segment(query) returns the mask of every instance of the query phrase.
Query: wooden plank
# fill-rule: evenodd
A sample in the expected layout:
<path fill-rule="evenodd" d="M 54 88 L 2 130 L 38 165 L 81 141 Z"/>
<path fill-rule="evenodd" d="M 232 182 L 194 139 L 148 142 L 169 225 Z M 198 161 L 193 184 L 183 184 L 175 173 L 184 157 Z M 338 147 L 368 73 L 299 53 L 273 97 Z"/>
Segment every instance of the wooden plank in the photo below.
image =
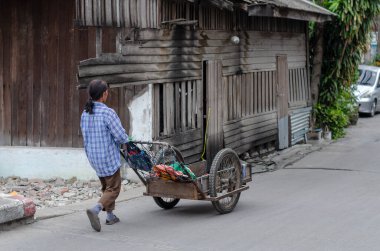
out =
<path fill-rule="evenodd" d="M 153 110 L 152 108 L 153 116 L 153 139 L 156 140 L 160 135 L 160 93 L 159 88 L 160 90 L 160 85 L 154 85 L 152 86 L 153 92 Z"/>
<path fill-rule="evenodd" d="M 75 80 L 77 72 L 75 71 L 76 67 L 76 63 L 74 55 L 74 36 L 75 32 L 73 32 L 74 26 L 72 21 L 74 17 L 75 13 L 75 7 L 69 2 L 65 2 L 64 22 L 66 27 L 63 39 L 65 43 L 65 54 L 71 56 L 65 56 L 63 60 L 64 62 L 63 76 L 63 80 L 62 84 L 65 84 L 63 88 L 64 92 L 63 98 L 64 106 L 64 113 L 63 122 L 61 121 L 63 125 L 63 140 L 64 142 L 62 146 L 72 147 L 72 126 L 71 126 L 73 122 L 72 117 L 73 106 L 71 100 L 72 100 L 73 92 L 77 92 L 75 86 L 76 80 Z M 72 83 L 69 85 L 65 85 L 67 83 Z"/>
<path fill-rule="evenodd" d="M 92 12 L 93 8 L 92 4 L 92 0 L 85 0 L 84 2 L 85 6 L 84 4 L 83 8 L 85 12 L 85 24 L 88 26 L 94 26 L 95 24 L 93 18 L 93 14 Z"/>
<path fill-rule="evenodd" d="M 253 75 L 253 96 L 254 100 L 253 105 L 253 114 L 257 114 L 258 112 L 258 96 L 259 98 L 258 91 L 258 72 L 254 72 Z"/>
<path fill-rule="evenodd" d="M 56 141 L 55 146 L 62 147 L 67 145 L 65 138 L 64 129 L 65 113 L 67 112 L 65 102 L 65 96 L 66 90 L 70 86 L 65 83 L 65 75 L 67 75 L 68 61 L 64 59 L 67 57 L 67 47 L 69 39 L 69 33 L 66 31 L 71 29 L 66 21 L 65 21 L 69 15 L 70 16 L 68 3 L 64 2 L 57 2 L 58 8 L 60 11 L 58 12 L 57 25 L 59 25 L 59 28 L 57 32 L 58 37 L 57 56 L 57 67 L 56 80 L 57 85 L 56 92 L 57 107 L 56 108 L 56 125 Z"/>
<path fill-rule="evenodd" d="M 267 112 L 268 110 L 268 71 L 264 71 L 263 73 L 262 71 L 262 96 L 263 112 Z"/>
<path fill-rule="evenodd" d="M 307 81 L 306 77 L 304 73 L 305 72 L 305 68 L 301 68 L 303 69 L 300 69 L 300 74 L 301 84 L 302 82 L 301 87 L 301 94 L 302 92 L 301 100 L 307 100 L 307 94 L 306 96 L 307 90 Z"/>
<path fill-rule="evenodd" d="M 77 82 L 76 77 L 77 73 L 76 68 L 77 63 L 75 54 L 75 38 L 76 34 L 73 22 L 72 23 L 73 16 L 75 12 L 75 7 L 70 4 L 70 2 L 66 4 L 68 4 L 68 13 L 71 13 L 67 17 L 66 21 L 67 25 L 72 31 L 68 36 L 67 44 L 68 43 L 66 54 L 71 56 L 64 58 L 67 66 L 65 77 L 65 83 L 72 83 L 68 84 L 68 88 L 65 88 L 65 102 L 67 110 L 65 113 L 64 124 L 64 138 L 68 147 L 73 147 L 73 126 L 72 128 L 73 120 L 73 112 L 74 108 L 73 103 L 74 92 L 76 93 L 78 92 L 75 87 Z"/>
<path fill-rule="evenodd" d="M 237 112 L 236 114 L 237 118 L 241 118 L 242 116 L 242 86 L 241 79 L 242 81 L 241 75 L 237 75 L 236 78 L 236 98 Z"/>
<path fill-rule="evenodd" d="M 158 197 L 178 198 L 185 199 L 189 199 L 196 200 L 199 198 L 197 189 L 193 183 L 185 183 L 175 182 L 170 180 L 166 181 L 162 179 L 156 179 L 149 182 L 148 181 L 147 187 L 147 191 L 146 195 Z"/>
<path fill-rule="evenodd" d="M 238 115 L 237 108 L 238 110 L 237 101 L 237 78 L 236 74 L 232 76 L 232 96 L 233 112 L 233 119 L 234 119 L 238 118 L 237 113 Z"/>
<path fill-rule="evenodd" d="M 181 83 L 179 82 L 175 82 L 174 84 L 175 102 L 174 106 L 175 114 L 175 123 L 174 127 L 176 132 L 181 130 L 181 117 L 180 112 L 181 108 L 180 89 Z"/>
<path fill-rule="evenodd" d="M 258 80 L 257 84 L 258 88 L 257 92 L 258 98 L 258 107 L 257 112 L 260 113 L 264 112 L 263 105 L 263 76 L 263 72 L 258 72 Z"/>
<path fill-rule="evenodd" d="M 11 118 L 12 114 L 12 104 L 11 97 L 12 93 L 11 84 L 11 67 L 12 53 L 11 55 L 12 45 L 11 36 L 12 32 L 11 25 L 12 15 L 10 9 L 10 2 L 1 1 L 0 5 L 1 5 L 0 11 L 1 15 L 0 19 L 4 24 L 1 29 L 3 33 L 2 43 L 0 45 L 3 49 L 3 79 L 4 87 L 3 98 L 4 106 L 3 115 L 4 119 L 2 122 L 3 126 L 3 130 L 1 136 L 1 144 L 3 145 L 10 146 L 12 141 L 11 138 L 11 134 L 12 122 Z"/>
<path fill-rule="evenodd" d="M 107 53 L 98 58 L 91 58 L 81 61 L 80 64 L 81 66 L 96 65 L 104 65 L 127 64 L 142 64 L 163 63 L 186 62 L 198 62 L 202 59 L 200 55 L 183 55 L 179 57 L 175 55 L 164 55 L 142 56 L 141 55 L 135 56 L 131 56 L 125 57 L 119 54 L 111 53 Z"/>
<path fill-rule="evenodd" d="M 225 132 L 236 129 L 241 127 L 248 126 L 252 124 L 257 123 L 261 121 L 265 121 L 275 119 L 277 116 L 278 115 L 274 112 L 269 112 L 267 113 L 263 113 L 247 117 L 242 119 L 238 119 L 230 121 L 224 123 L 224 127 L 223 127 Z"/>
<path fill-rule="evenodd" d="M 168 132 L 169 134 L 173 134 L 175 132 L 174 129 L 174 119 L 175 121 L 174 114 L 174 88 L 173 84 L 166 84 L 166 97 L 168 113 L 167 115 L 168 125 L 169 127 Z"/>
<path fill-rule="evenodd" d="M 177 145 L 174 146 L 183 154 L 183 151 L 195 148 L 196 147 L 202 146 L 203 147 L 202 141 L 203 141 L 202 137 L 201 139 L 199 139 L 192 141 L 187 142 L 183 144 Z M 199 154 L 199 151 L 198 152 Z"/>
<path fill-rule="evenodd" d="M 163 84 L 163 94 L 162 92 L 163 98 L 162 96 L 163 102 L 163 111 L 162 115 L 163 121 L 163 130 L 162 132 L 164 136 L 170 135 L 169 131 L 169 127 L 168 116 L 169 118 L 168 109 L 170 109 L 166 106 L 168 106 L 167 98 L 168 100 L 167 85 L 169 84 Z"/>
<path fill-rule="evenodd" d="M 267 129 L 272 127 L 273 128 L 277 128 L 277 124 L 276 126 L 277 120 L 275 119 L 270 119 L 272 120 L 260 121 L 256 122 L 246 126 L 229 131 L 224 131 L 225 140 L 226 144 L 231 142 L 250 135 L 253 134 L 257 133 L 257 130 L 261 128 L 265 128 Z"/>
<path fill-rule="evenodd" d="M 258 140 L 264 138 L 275 135 L 277 135 L 278 130 L 277 129 L 277 125 L 271 125 L 270 127 L 266 127 L 255 130 L 256 131 L 254 134 L 248 132 L 237 138 L 237 140 L 226 143 L 226 146 L 231 148 L 233 149 L 245 144 L 247 144 Z"/>
<path fill-rule="evenodd" d="M 225 143 L 230 143 L 241 139 L 248 136 L 256 134 L 260 131 L 257 130 L 267 130 L 271 128 L 277 128 L 277 121 L 276 119 L 272 120 L 261 121 L 244 127 L 233 130 L 227 132 L 227 131 L 224 132 L 225 138 Z"/>
<path fill-rule="evenodd" d="M 223 130 L 222 126 L 225 121 L 222 110 L 223 110 L 223 106 L 225 98 L 223 94 L 223 90 L 222 85 L 223 81 L 222 76 L 222 61 L 218 59 L 217 64 L 217 86 L 216 84 L 217 92 L 217 113 L 218 117 L 217 122 L 218 120 L 217 126 L 218 142 L 218 146 L 217 150 L 219 151 L 219 150 L 223 149 L 224 144 L 223 143 Z"/>
<path fill-rule="evenodd" d="M 28 76 L 29 69 L 28 63 L 31 56 L 31 52 L 24 49 L 28 48 L 29 27 L 30 21 L 30 16 L 28 13 L 27 8 L 21 8 L 17 9 L 18 27 L 18 48 L 17 48 L 20 52 L 17 61 L 17 75 L 16 80 L 18 83 L 19 92 L 17 95 L 18 108 L 17 113 L 18 118 L 17 121 L 18 132 L 17 133 L 18 141 L 20 146 L 27 146 L 27 140 L 28 114 L 29 106 L 28 102 L 29 98 L 29 92 L 21 90 L 27 90 L 29 86 L 30 76 Z"/>
<path fill-rule="evenodd" d="M 94 79 L 98 79 L 100 76 L 104 80 L 111 85 L 121 83 L 131 83 L 147 81 L 151 83 L 154 81 L 166 79 L 172 79 L 174 82 L 176 78 L 194 78 L 199 79 L 201 76 L 201 70 L 195 71 L 176 71 L 156 72 L 152 72 L 144 74 L 137 73 L 123 74 L 113 74 L 109 75 L 93 76 L 80 79 L 80 84 L 86 86 Z"/>
<path fill-rule="evenodd" d="M 241 146 L 237 147 L 234 149 L 237 154 L 241 154 L 253 148 L 253 147 L 261 145 L 267 143 L 271 142 L 276 141 L 276 135 L 272 135 L 272 136 L 265 137 L 251 142 L 247 144 L 242 144 Z"/>
<path fill-rule="evenodd" d="M 309 101 L 311 97 L 310 89 L 311 89 L 310 85 L 309 70 L 310 69 L 304 68 L 304 76 L 306 83 L 306 99 Z"/>
<path fill-rule="evenodd" d="M 138 12 L 139 16 L 139 22 L 142 28 L 147 28 L 147 23 L 148 19 L 147 12 L 147 0 L 139 0 L 138 3 L 140 3 L 140 8 Z"/>
<path fill-rule="evenodd" d="M 203 113 L 204 115 L 203 108 L 203 84 L 202 80 L 197 80 L 197 108 L 198 106 L 197 113 L 197 128 L 199 128 L 203 129 Z"/>
<path fill-rule="evenodd" d="M 223 86 L 222 86 L 224 98 L 224 108 L 222 112 L 223 112 L 223 116 L 226 121 L 230 120 L 229 119 L 229 100 L 230 96 L 228 90 L 228 77 L 223 77 Z"/>
<path fill-rule="evenodd" d="M 191 111 L 192 117 L 191 119 L 192 123 L 192 128 L 196 128 L 197 110 L 197 81 L 191 81 L 192 83 L 192 113 Z"/>
<path fill-rule="evenodd" d="M 201 143 L 199 144 L 198 145 L 193 147 L 186 150 L 181 151 L 181 154 L 186 158 L 192 156 L 198 156 L 198 159 L 200 159 L 200 154 L 201 154 L 203 149 L 203 145 Z"/>
<path fill-rule="evenodd" d="M 34 14 L 32 18 L 33 26 L 33 31 L 29 33 L 33 33 L 33 39 L 28 41 L 31 46 L 32 44 L 33 56 L 29 69 L 33 72 L 29 73 L 32 77 L 29 83 L 30 89 L 30 105 L 32 109 L 30 113 L 31 113 L 31 120 L 29 125 L 30 129 L 28 132 L 28 146 L 40 146 L 41 128 L 41 89 L 42 59 L 42 31 L 41 33 L 43 19 L 41 6 L 34 4 L 32 4 L 31 10 Z"/>
<path fill-rule="evenodd" d="M 181 126 L 182 132 L 186 131 L 187 122 L 187 118 L 186 101 L 186 83 L 187 82 L 183 81 L 181 83 Z"/>
<path fill-rule="evenodd" d="M 248 113 L 249 117 L 250 116 L 254 113 L 253 106 L 255 97 L 254 96 L 253 75 L 254 77 L 253 73 L 248 73 L 247 76 L 247 80 L 248 88 L 247 92 L 248 98 L 248 102 L 247 104 L 249 108 Z"/>
<path fill-rule="evenodd" d="M 226 126 L 235 125 L 231 127 L 233 128 L 237 128 L 241 126 L 249 125 L 253 123 L 252 121 L 259 120 L 266 120 L 274 118 L 278 117 L 276 116 L 278 115 L 274 112 L 267 112 L 265 113 L 255 114 L 251 116 L 248 116 L 244 118 L 239 118 L 234 120 L 228 121 L 223 124 L 223 126 Z"/>
<path fill-rule="evenodd" d="M 186 85 L 187 85 L 187 119 L 187 123 L 188 127 L 193 129 L 192 124 L 192 105 L 193 97 L 192 99 L 193 94 L 192 85 L 191 81 L 187 81 Z"/>
<path fill-rule="evenodd" d="M 298 78 L 297 69 L 293 69 L 293 80 L 294 80 L 293 84 L 292 88 L 293 86 L 293 101 L 296 102 L 298 101 L 298 83 L 299 85 Z"/>
<path fill-rule="evenodd" d="M 201 139 L 202 139 L 202 133 L 200 129 L 192 129 L 194 130 L 189 130 L 185 132 L 169 136 L 164 136 L 159 138 L 160 141 L 166 142 L 175 146 L 185 144 L 189 142 L 195 141 Z"/>
<path fill-rule="evenodd" d="M 18 32 L 14 32 L 19 29 L 19 25 L 17 15 L 17 9 L 13 8 L 11 14 L 11 38 L 10 36 L 11 42 L 10 71 L 10 81 L 11 87 L 10 85 L 11 95 L 11 114 L 10 118 L 12 127 L 10 128 L 11 134 L 11 145 L 15 145 L 15 146 L 19 145 L 19 139 L 17 135 L 18 131 L 18 125 L 17 121 L 18 117 L 18 106 L 17 97 L 19 90 L 17 78 L 17 68 L 19 60 L 19 45 Z"/>
<path fill-rule="evenodd" d="M 246 74 L 242 74 L 241 77 L 241 103 L 242 113 L 242 117 L 245 117 L 247 114 L 247 105 L 246 107 L 247 99 L 247 87 L 246 78 Z"/>
<path fill-rule="evenodd" d="M 47 60 L 48 58 L 48 73 L 49 87 L 48 103 L 46 103 L 48 111 L 49 111 L 46 115 L 49 117 L 47 141 L 47 146 L 57 146 L 57 134 L 58 114 L 57 110 L 58 106 L 58 62 L 59 54 L 58 56 L 59 48 L 59 19 L 56 13 L 59 13 L 60 9 L 56 1 L 49 3 L 52 5 L 49 14 L 49 40 L 48 51 L 49 49 Z"/>
<path fill-rule="evenodd" d="M 272 71 L 271 74 L 271 78 L 270 82 L 271 80 L 270 87 L 270 97 L 271 111 L 275 110 L 275 100 L 274 102 L 275 96 L 275 89 L 276 91 L 275 86 L 276 86 L 275 83 L 275 71 Z"/>
<path fill-rule="evenodd" d="M 144 55 L 199 55 L 203 53 L 203 52 L 202 48 L 196 47 L 184 47 L 186 48 L 178 47 L 172 47 L 160 48 L 162 47 L 154 48 L 145 48 L 138 44 L 126 44 L 121 47 L 121 51 L 122 55 L 139 55 L 137 56 Z"/>
<path fill-rule="evenodd" d="M 230 120 L 234 119 L 234 115 L 233 112 L 234 108 L 233 97 L 233 81 L 232 76 L 229 76 L 227 77 L 228 81 L 228 108 L 227 106 L 228 112 L 228 120 Z"/>
<path fill-rule="evenodd" d="M 3 53 L 4 45 L 3 31 L 4 30 L 0 29 L 0 146 L 5 144 L 4 139 L 4 133 L 5 124 L 4 122 L 5 118 L 4 95 L 4 91 L 5 87 L 3 74 L 4 64 L 4 51 Z M 1 2 L 0 4 L 0 9 L 1 9 L 4 8 Z M 0 10 L 0 15 L 2 15 L 2 11 Z M 0 23 L 2 20 L 0 16 L 0 18 Z"/>

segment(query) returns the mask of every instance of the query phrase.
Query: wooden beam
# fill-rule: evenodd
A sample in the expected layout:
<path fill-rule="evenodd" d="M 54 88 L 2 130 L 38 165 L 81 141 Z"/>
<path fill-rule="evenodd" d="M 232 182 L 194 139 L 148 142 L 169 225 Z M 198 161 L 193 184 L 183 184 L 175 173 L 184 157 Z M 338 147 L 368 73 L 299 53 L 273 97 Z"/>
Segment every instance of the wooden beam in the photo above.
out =
<path fill-rule="evenodd" d="M 324 22 L 333 20 L 332 19 L 332 17 L 328 15 L 324 15 L 316 13 L 301 10 L 297 10 L 283 7 L 279 7 L 271 5 L 257 4 L 258 5 L 253 5 L 249 6 L 248 15 L 251 16 L 257 16 L 274 17 L 292 19 L 307 21 Z"/>

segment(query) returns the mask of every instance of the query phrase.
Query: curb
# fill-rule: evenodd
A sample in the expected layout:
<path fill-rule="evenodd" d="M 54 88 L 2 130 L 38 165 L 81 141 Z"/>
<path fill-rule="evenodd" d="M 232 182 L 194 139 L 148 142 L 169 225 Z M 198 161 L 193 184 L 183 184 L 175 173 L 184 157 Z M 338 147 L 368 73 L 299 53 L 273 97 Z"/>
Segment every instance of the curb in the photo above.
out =
<path fill-rule="evenodd" d="M 20 195 L 10 194 L 0 194 L 0 225 L 7 223 L 11 224 L 12 222 L 29 218 L 33 218 L 36 211 L 36 207 L 33 201 L 29 198 L 24 197 Z"/>

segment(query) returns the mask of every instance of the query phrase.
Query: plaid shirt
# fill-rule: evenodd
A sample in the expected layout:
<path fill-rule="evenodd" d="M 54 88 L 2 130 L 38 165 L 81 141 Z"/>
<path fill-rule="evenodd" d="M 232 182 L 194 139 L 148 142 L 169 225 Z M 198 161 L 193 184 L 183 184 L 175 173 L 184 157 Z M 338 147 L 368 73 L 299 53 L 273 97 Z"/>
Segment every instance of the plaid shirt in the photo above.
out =
<path fill-rule="evenodd" d="M 84 111 L 82 114 L 80 124 L 84 141 L 84 146 L 87 157 L 93 169 L 95 170 L 98 177 L 104 177 L 113 175 L 118 170 L 121 165 L 119 149 L 120 149 L 120 144 L 128 143 L 128 136 L 125 131 L 118 116 L 114 110 L 99 102 L 94 102 L 94 109 L 93 107 L 94 114 L 90 114 Z"/>

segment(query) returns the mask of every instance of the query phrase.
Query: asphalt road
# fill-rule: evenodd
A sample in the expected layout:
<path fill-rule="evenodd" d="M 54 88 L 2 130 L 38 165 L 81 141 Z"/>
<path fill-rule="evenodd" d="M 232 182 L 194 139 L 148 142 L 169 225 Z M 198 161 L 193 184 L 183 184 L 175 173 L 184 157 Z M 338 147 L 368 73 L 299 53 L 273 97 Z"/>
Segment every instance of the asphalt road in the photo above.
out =
<path fill-rule="evenodd" d="M 380 199 L 380 114 L 373 118 L 360 118 L 358 125 L 349 129 L 347 137 L 310 154 L 292 165 L 274 172 L 255 175 L 250 189 L 242 193 L 239 203 L 232 213 L 220 216 L 213 208 L 210 202 L 194 201 L 181 201 L 173 210 L 163 210 L 157 207 L 150 197 L 142 197 L 118 203 L 116 213 L 122 221 L 114 226 L 103 225 L 101 233 L 93 232 L 84 211 L 40 221 L 8 231 L 0 232 L 0 250 L 171 250 L 338 250 L 380 250 Z"/>

